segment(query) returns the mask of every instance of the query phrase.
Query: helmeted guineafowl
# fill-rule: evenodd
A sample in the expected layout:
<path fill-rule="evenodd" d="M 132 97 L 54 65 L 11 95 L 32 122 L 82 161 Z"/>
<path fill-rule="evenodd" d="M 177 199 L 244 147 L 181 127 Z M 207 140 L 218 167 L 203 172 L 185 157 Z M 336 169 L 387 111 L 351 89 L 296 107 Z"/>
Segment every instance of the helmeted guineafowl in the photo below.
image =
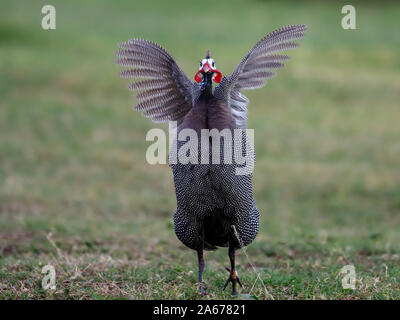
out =
<path fill-rule="evenodd" d="M 224 286 L 232 281 L 232 293 L 237 293 L 236 284 L 242 285 L 235 267 L 235 250 L 252 242 L 258 233 L 259 225 L 259 213 L 253 196 L 252 185 L 252 170 L 239 171 L 247 164 L 237 159 L 255 160 L 246 130 L 247 124 L 247 105 L 249 101 L 240 91 L 258 88 L 266 84 L 266 80 L 276 75 L 271 70 L 283 67 L 289 56 L 275 53 L 297 47 L 295 41 L 303 36 L 307 27 L 303 25 L 293 25 L 276 30 L 262 38 L 245 56 L 230 76 L 222 77 L 208 51 L 199 68 L 192 83 L 169 54 L 157 44 L 143 39 L 132 39 L 119 45 L 117 64 L 134 68 L 120 72 L 122 77 L 134 78 L 139 80 L 129 85 L 129 90 L 142 91 L 135 96 L 140 102 L 133 108 L 156 122 L 169 122 L 176 127 L 176 136 L 170 155 L 170 165 L 173 172 L 177 204 L 177 209 L 174 215 L 174 224 L 175 232 L 179 240 L 188 247 L 197 251 L 199 268 L 199 293 L 204 294 L 203 279 L 204 261 L 203 250 L 212 250 L 218 247 L 229 247 L 228 251 L 231 264 L 229 277 Z M 212 81 L 219 83 L 213 93 Z"/>

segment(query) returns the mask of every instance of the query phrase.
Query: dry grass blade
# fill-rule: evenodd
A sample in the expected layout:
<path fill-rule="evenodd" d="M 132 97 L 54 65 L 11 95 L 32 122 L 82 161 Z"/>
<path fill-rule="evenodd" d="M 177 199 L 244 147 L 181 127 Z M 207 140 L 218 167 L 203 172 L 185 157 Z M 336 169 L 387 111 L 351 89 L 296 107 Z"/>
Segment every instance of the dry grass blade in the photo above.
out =
<path fill-rule="evenodd" d="M 261 283 L 265 294 L 267 299 L 274 300 L 274 297 L 270 294 L 265 285 L 259 274 L 252 263 L 251 262 L 249 257 L 247 253 L 246 247 L 244 246 L 242 241 L 234 225 L 230 226 L 233 228 L 234 232 L 235 235 L 238 240 L 242 250 L 244 253 L 250 266 L 251 266 L 257 278 Z M 254 283 L 249 293 L 249 295 L 251 291 L 254 287 Z"/>

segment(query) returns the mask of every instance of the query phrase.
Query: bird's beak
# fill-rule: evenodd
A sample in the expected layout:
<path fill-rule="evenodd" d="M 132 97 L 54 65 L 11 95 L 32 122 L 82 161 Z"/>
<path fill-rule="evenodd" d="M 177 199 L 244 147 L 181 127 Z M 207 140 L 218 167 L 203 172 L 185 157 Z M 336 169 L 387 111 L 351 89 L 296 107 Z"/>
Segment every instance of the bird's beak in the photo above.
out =
<path fill-rule="evenodd" d="M 208 62 L 204 64 L 202 69 L 204 73 L 210 72 L 212 69 L 209 64 Z"/>
<path fill-rule="evenodd" d="M 202 68 L 198 70 L 195 76 L 195 81 L 199 83 L 201 82 L 201 80 L 202 76 L 206 73 L 214 73 L 213 77 L 213 81 L 219 84 L 222 78 L 222 73 L 218 70 L 211 67 L 208 62 L 204 64 Z"/>

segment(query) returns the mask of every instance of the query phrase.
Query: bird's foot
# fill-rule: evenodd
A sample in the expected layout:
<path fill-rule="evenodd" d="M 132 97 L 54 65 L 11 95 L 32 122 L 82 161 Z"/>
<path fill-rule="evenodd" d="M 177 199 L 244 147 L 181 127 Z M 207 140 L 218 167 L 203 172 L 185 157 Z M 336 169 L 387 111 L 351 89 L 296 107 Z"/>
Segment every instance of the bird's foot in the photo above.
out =
<path fill-rule="evenodd" d="M 204 288 L 204 283 L 202 282 L 198 282 L 197 285 L 200 295 L 201 296 L 207 295 L 206 294 Z"/>
<path fill-rule="evenodd" d="M 231 283 L 232 281 L 232 293 L 233 295 L 237 295 L 238 293 L 236 289 L 236 284 L 238 283 L 242 289 L 243 287 L 237 272 L 234 268 L 234 270 L 227 268 L 226 269 L 230 274 L 229 278 L 226 281 L 224 285 L 223 290 L 225 290 L 230 281 Z"/>

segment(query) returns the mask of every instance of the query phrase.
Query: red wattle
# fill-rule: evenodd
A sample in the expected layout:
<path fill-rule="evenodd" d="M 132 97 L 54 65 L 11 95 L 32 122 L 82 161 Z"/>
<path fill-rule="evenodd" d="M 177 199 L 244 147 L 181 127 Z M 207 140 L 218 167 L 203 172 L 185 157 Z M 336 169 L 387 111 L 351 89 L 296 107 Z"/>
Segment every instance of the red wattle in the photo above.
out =
<path fill-rule="evenodd" d="M 217 74 L 213 77 L 213 81 L 217 83 L 220 83 L 222 79 L 222 74 L 219 70 L 215 69 L 213 69 L 213 72 Z"/>
<path fill-rule="evenodd" d="M 196 71 L 198 72 L 196 73 L 194 78 L 197 83 L 200 83 L 202 79 L 201 78 L 199 75 L 199 73 L 203 70 L 198 70 L 200 71 Z"/>

